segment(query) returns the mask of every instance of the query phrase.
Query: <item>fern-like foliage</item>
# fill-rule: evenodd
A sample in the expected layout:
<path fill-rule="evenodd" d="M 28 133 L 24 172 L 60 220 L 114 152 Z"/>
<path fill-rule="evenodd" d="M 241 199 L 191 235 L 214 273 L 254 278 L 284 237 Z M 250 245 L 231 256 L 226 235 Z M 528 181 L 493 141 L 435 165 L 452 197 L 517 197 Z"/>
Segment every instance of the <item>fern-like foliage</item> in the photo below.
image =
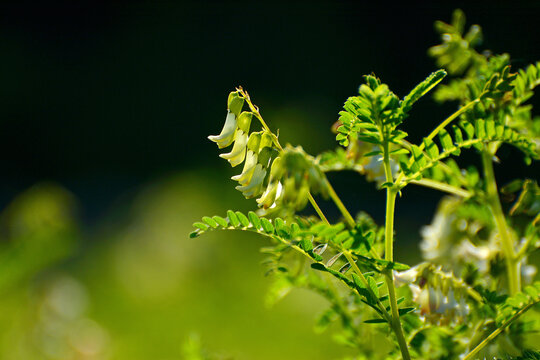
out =
<path fill-rule="evenodd" d="M 540 302 L 540 282 L 536 282 L 532 285 L 526 286 L 523 292 L 518 293 L 515 295 L 507 298 L 503 304 L 498 307 L 498 313 L 496 318 L 496 322 L 499 327 L 508 324 L 516 319 L 533 306 Z"/>
<path fill-rule="evenodd" d="M 269 219 L 259 216 L 253 212 L 246 214 L 236 211 L 229 210 L 226 217 L 215 216 L 211 217 L 203 217 L 201 222 L 197 222 L 193 224 L 196 229 L 189 236 L 195 238 L 209 231 L 222 230 L 237 230 L 253 232 L 270 238 L 280 245 L 278 250 L 269 251 L 279 257 L 284 250 L 291 249 L 313 260 L 310 268 L 328 273 L 341 282 L 360 297 L 361 301 L 372 308 L 381 316 L 370 323 L 384 322 L 388 321 L 381 307 L 382 302 L 388 300 L 388 295 L 381 295 L 379 289 L 383 283 L 376 280 L 386 271 L 393 270 L 400 271 L 410 269 L 407 265 L 375 258 L 368 257 L 376 238 L 380 237 L 370 228 L 366 231 L 365 227 L 369 226 L 369 222 L 361 222 L 356 229 L 346 230 L 343 224 L 332 225 L 309 219 L 298 218 L 294 221 L 285 221 L 280 218 Z M 362 273 L 347 274 L 352 266 L 362 269 Z M 343 253 L 349 253 L 354 259 L 354 264 L 348 261 Z M 408 313 L 414 309 L 407 307 L 401 310 L 402 315 Z"/>
<path fill-rule="evenodd" d="M 336 257 L 331 258 L 324 266 L 331 268 L 341 256 L 343 252 L 347 251 L 354 255 L 359 265 L 371 271 L 382 272 L 389 269 L 402 270 L 408 269 L 408 265 L 368 257 L 376 239 L 381 237 L 381 231 L 370 228 L 365 231 L 361 223 L 356 229 L 345 229 L 345 225 L 341 223 L 333 225 L 322 222 L 297 217 L 295 221 L 286 221 L 281 218 L 270 219 L 260 216 L 251 211 L 246 215 L 240 212 L 229 210 L 226 217 L 215 216 L 211 217 L 203 217 L 202 222 L 197 222 L 192 225 L 197 229 L 190 234 L 191 239 L 212 230 L 239 230 L 253 232 L 269 237 L 279 242 L 297 247 L 314 260 L 318 262 L 323 260 L 322 254 L 328 248 L 332 248 L 339 252 Z M 346 269 L 350 269 L 350 263 Z"/>
<path fill-rule="evenodd" d="M 221 149 L 232 145 L 230 152 L 220 155 L 234 167 L 243 164 L 241 173 L 233 177 L 245 198 L 256 198 L 259 211 L 245 214 L 229 210 L 226 216 L 205 217 L 195 224 L 191 237 L 218 230 L 246 231 L 268 237 L 272 244 L 262 250 L 268 257 L 264 262 L 274 279 L 268 302 L 276 302 L 295 286 L 312 290 L 328 300 L 329 307 L 319 318 L 317 326 L 321 330 L 333 321 L 341 321 L 340 341 L 366 356 L 436 359 L 460 358 L 470 360 L 481 354 L 498 355 L 505 353 L 503 343 L 515 354 L 523 343 L 520 335 L 535 327 L 517 319 L 540 301 L 540 283 L 520 289 L 533 281 L 534 268 L 527 264 L 528 255 L 540 247 L 540 190 L 534 180 L 513 182 L 501 191 L 514 202 L 507 213 L 501 203 L 492 163 L 502 144 L 513 146 L 523 154 L 527 164 L 540 157 L 540 119 L 533 117 L 527 102 L 540 82 L 540 62 L 513 73 L 508 54 L 495 55 L 477 50 L 482 40 L 481 28 L 475 24 L 465 31 L 465 16 L 458 9 L 450 24 L 438 21 L 435 26 L 441 35 L 441 44 L 428 50 L 442 69 L 431 74 L 401 99 L 374 75 L 367 75 L 356 96 L 348 98 L 333 129 L 340 147 L 313 157 L 300 147 L 282 146 L 276 134 L 271 131 L 247 93 L 241 87 L 229 95 L 227 116 L 222 132 L 209 138 Z M 431 224 L 423 229 L 420 247 L 425 261 L 412 268 L 393 260 L 395 202 L 402 190 L 411 183 L 434 188 L 454 195 L 443 198 Z M 386 189 L 386 224 L 381 228 L 367 215 L 352 216 L 326 178 L 325 172 L 353 170 Z M 415 103 L 437 86 L 434 96 L 437 101 L 457 101 L 457 111 L 441 122 L 418 144 L 412 144 L 400 127 L 409 115 Z M 376 330 L 392 330 L 396 346 L 383 355 L 367 350 L 361 323 L 386 325 L 370 327 Z M 344 222 L 330 223 L 311 194 L 328 195 L 344 217 Z M 481 155 L 482 169 L 459 166 L 457 159 L 467 148 Z M 297 212 L 305 207 L 309 200 L 320 218 L 297 216 Z M 508 328 L 490 348 L 483 348 Z M 455 77 L 445 84 L 439 84 L 448 74 Z M 254 122 L 260 122 L 260 128 L 252 129 Z M 532 351 L 523 356 L 537 356 Z M 334 282 L 343 286 L 334 289 Z"/>
<path fill-rule="evenodd" d="M 423 138 L 423 149 L 416 145 L 411 146 L 411 157 L 408 164 L 403 162 L 400 165 L 402 171 L 405 176 L 399 185 L 402 187 L 413 180 L 418 180 L 422 178 L 422 174 L 428 169 L 439 164 L 443 160 L 452 155 L 460 155 L 461 149 L 466 148 L 474 147 L 481 150 L 486 143 L 497 142 L 504 142 L 513 145 L 522 151 L 528 158 L 540 158 L 540 153 L 537 149 L 536 144 L 526 137 L 509 127 L 493 121 L 486 121 L 482 119 L 478 119 L 473 124 L 469 122 L 462 122 L 459 126 L 453 125 L 454 136 L 452 137 L 448 131 L 443 129 L 439 132 L 438 137 L 439 145 L 428 138 Z"/>
<path fill-rule="evenodd" d="M 338 134 L 335 139 L 342 145 L 347 147 L 352 140 L 357 140 L 381 146 L 386 142 L 397 144 L 408 135 L 397 128 L 406 117 L 413 104 L 440 82 L 446 75 L 445 70 L 439 70 L 431 75 L 413 89 L 402 101 L 384 84 L 376 77 L 372 75 L 365 76 L 365 83 L 360 86 L 358 96 L 351 97 L 345 102 L 344 111 L 340 112 L 339 121 L 341 125 L 337 128 Z M 369 156 L 380 154 L 380 152 L 369 153 Z"/>
<path fill-rule="evenodd" d="M 438 66 L 445 68 L 452 74 L 459 74 L 464 72 L 472 66 L 479 63 L 482 63 L 486 60 L 476 52 L 474 48 L 480 44 L 482 40 L 482 31 L 479 25 L 472 25 L 465 34 L 465 14 L 459 9 L 454 12 L 451 25 L 440 21 L 435 21 L 435 30 L 441 34 L 442 44 L 429 48 L 429 54 L 436 58 Z"/>
<path fill-rule="evenodd" d="M 435 99 L 439 101 L 457 100 L 463 105 L 476 99 L 480 99 L 472 110 L 460 116 L 463 121 L 472 122 L 480 118 L 487 122 L 491 121 L 511 128 L 532 143 L 539 144 L 540 130 L 540 120 L 532 117 L 530 105 L 524 104 L 532 96 L 534 88 L 540 84 L 540 78 L 539 63 L 529 65 L 524 69 L 520 69 L 516 74 L 510 71 L 510 58 L 508 54 L 492 55 L 485 53 L 479 53 L 475 48 L 479 43 L 479 38 L 469 34 L 481 34 L 481 29 L 476 25 L 472 26 L 468 36 L 462 36 L 465 18 L 462 12 L 458 10 L 454 14 L 454 19 L 452 24 L 437 23 L 437 28 L 440 33 L 443 43 L 430 49 L 430 53 L 436 60 L 438 64 L 446 69 L 453 75 L 458 75 L 465 72 L 463 77 L 455 78 L 447 85 L 440 86 L 435 93 Z M 535 148 L 536 157 L 524 152 L 527 159 L 538 158 L 538 148 Z M 499 145 L 506 141 L 502 141 L 498 144 L 492 144 L 491 152 L 495 152 Z"/>

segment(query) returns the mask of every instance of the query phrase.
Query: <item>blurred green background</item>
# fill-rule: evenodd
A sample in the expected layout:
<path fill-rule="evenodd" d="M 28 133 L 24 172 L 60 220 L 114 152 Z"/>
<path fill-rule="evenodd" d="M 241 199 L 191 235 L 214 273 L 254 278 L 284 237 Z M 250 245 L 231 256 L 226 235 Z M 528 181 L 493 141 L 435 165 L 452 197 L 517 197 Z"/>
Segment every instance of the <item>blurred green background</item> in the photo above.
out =
<path fill-rule="evenodd" d="M 169 2 L 147 1 L 105 2 L 37 2 L 13 1 L 0 4 L 0 148 L 2 169 L 0 181 L 0 359 L 182 359 L 199 341 L 212 353 L 235 359 L 336 359 L 349 353 L 325 335 L 313 333 L 313 319 L 326 305 L 323 299 L 299 289 L 270 309 L 264 303 L 269 284 L 258 249 L 267 241 L 247 234 L 212 234 L 193 241 L 188 238 L 192 223 L 204 215 L 223 214 L 230 208 L 247 211 L 255 207 L 254 201 L 245 201 L 228 178 L 238 172 L 217 156 L 217 149 L 205 136 L 218 133 L 224 120 L 227 94 L 239 84 L 249 91 L 272 128 L 279 129 L 282 143 L 302 144 L 311 155 L 336 146 L 330 130 L 345 99 L 355 92 L 363 74 L 374 72 L 400 96 L 435 69 L 425 50 L 439 41 L 431 26 L 436 19 L 449 20 L 453 8 L 463 8 L 470 21 L 483 25 L 486 49 L 511 53 L 516 68 L 540 59 L 540 30 L 535 19 L 540 9 L 538 1 L 462 1 L 393 7 L 381 2 Z M 401 199 L 397 211 L 398 261 L 418 261 L 419 227 L 430 222 L 440 194 L 427 190 L 410 188 Z M 367 210 L 381 223 L 383 216 L 383 196 L 356 174 L 331 174 L 331 180 L 351 211 Z M 423 99 L 405 126 L 416 140 L 453 109 L 452 105 L 439 106 Z M 516 154 L 505 147 L 499 155 L 511 165 L 498 175 L 502 181 L 538 173 L 538 164 L 530 168 L 511 160 Z M 322 202 L 325 211 L 334 221 L 339 216 L 332 204 Z"/>

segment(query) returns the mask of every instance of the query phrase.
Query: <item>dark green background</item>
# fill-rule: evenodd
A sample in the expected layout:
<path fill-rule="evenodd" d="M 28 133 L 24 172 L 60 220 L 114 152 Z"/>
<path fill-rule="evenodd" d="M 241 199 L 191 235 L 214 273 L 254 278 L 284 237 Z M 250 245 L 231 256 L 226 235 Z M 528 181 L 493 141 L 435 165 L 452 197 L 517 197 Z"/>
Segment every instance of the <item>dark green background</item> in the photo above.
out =
<path fill-rule="evenodd" d="M 249 91 L 274 129 L 279 127 L 284 142 L 301 143 L 312 154 L 335 146 L 333 137 L 328 131 L 345 99 L 354 94 L 363 74 L 374 72 L 401 96 L 436 67 L 426 54 L 426 49 L 439 41 L 431 26 L 436 19 L 449 20 L 453 8 L 464 8 L 470 22 L 481 24 L 486 35 L 483 47 L 498 52 L 510 52 L 517 68 L 540 58 L 540 29 L 536 19 L 540 10 L 538 1 L 430 2 L 397 6 L 382 1 L 288 2 L 170 2 L 148 1 L 110 2 L 12 2 L 1 5 L 0 50 L 0 151 L 1 155 L 0 200 L 5 203 L 18 192 L 43 179 L 57 181 L 74 191 L 82 200 L 86 217 L 95 218 L 116 197 L 149 180 L 179 170 L 206 168 L 227 171 L 227 164 L 216 157 L 216 149 L 205 137 L 219 131 L 224 117 L 226 94 L 239 84 Z M 419 137 L 452 110 L 452 106 L 440 108 L 426 100 L 419 104 L 405 127 Z"/>

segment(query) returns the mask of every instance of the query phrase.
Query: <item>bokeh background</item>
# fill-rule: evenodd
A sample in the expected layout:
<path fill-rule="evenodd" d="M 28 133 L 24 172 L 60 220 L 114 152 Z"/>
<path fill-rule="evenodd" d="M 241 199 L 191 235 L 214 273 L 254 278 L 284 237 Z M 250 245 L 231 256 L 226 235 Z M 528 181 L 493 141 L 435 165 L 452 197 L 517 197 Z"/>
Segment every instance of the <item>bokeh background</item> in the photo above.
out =
<path fill-rule="evenodd" d="M 183 359 L 199 345 L 226 359 L 336 359 L 348 353 L 324 334 L 313 333 L 313 319 L 325 306 L 324 300 L 299 289 L 270 309 L 264 302 L 269 285 L 258 249 L 266 240 L 244 234 L 211 234 L 195 240 L 187 239 L 193 223 L 203 215 L 224 214 L 227 209 L 252 210 L 255 202 L 244 200 L 229 178 L 238 172 L 217 156 L 218 150 L 205 136 L 219 132 L 225 117 L 227 94 L 239 84 L 249 91 L 272 129 L 279 129 L 282 143 L 300 144 L 313 155 L 336 146 L 330 129 L 345 99 L 355 93 L 363 74 L 374 72 L 401 97 L 436 67 L 425 51 L 439 41 L 432 24 L 437 19 L 449 21 L 453 8 L 463 8 L 470 22 L 482 25 L 485 36 L 484 47 L 496 53 L 509 52 L 516 68 L 540 59 L 539 1 L 429 2 L 420 5 L 357 1 L 263 2 L 167 2 L 134 0 L 123 2 L 36 2 L 14 1 L 0 4 L 0 345 L 0 359 Z M 398 261 L 418 261 L 419 228 L 430 221 L 440 195 L 430 190 L 410 188 L 397 207 Z M 381 223 L 383 216 L 383 195 L 356 174 L 331 174 L 331 180 L 351 211 L 367 210 Z M 454 109 L 454 105 L 438 106 L 427 98 L 419 103 L 405 127 L 417 140 Z M 502 149 L 500 156 L 509 166 L 497 174 L 501 182 L 538 173 L 538 165 L 526 168 L 511 149 Z M 339 215 L 333 205 L 323 202 L 324 211 L 335 221 Z"/>

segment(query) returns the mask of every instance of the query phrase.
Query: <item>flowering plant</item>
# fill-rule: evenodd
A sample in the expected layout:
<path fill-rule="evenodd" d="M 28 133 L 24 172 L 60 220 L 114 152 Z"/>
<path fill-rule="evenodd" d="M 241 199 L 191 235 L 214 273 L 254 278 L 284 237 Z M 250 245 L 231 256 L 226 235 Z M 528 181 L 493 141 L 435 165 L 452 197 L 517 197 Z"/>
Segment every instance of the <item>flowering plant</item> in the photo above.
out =
<path fill-rule="evenodd" d="M 490 356 L 508 356 L 537 359 L 540 355 L 532 349 L 531 334 L 540 329 L 537 324 L 528 320 L 540 299 L 540 282 L 534 282 L 537 268 L 527 263 L 529 255 L 539 248 L 540 190 L 535 179 L 518 179 L 499 189 L 493 168 L 500 147 L 510 145 L 519 150 L 527 164 L 540 158 L 540 119 L 532 117 L 532 108 L 527 103 L 540 81 L 540 62 L 514 72 L 507 54 L 495 55 L 475 50 L 482 38 L 481 28 L 475 24 L 466 31 L 463 12 L 456 10 L 451 23 L 435 22 L 442 42 L 428 51 L 441 68 L 427 77 L 401 99 L 375 75 L 367 75 L 356 96 L 347 99 L 334 127 L 340 148 L 314 156 L 309 155 L 300 147 L 282 146 L 277 135 L 269 127 L 245 90 L 239 87 L 229 95 L 226 121 L 221 134 L 209 137 L 220 149 L 233 145 L 231 151 L 220 155 L 234 167 L 243 163 L 242 173 L 231 178 L 239 183 L 236 188 L 247 198 L 255 198 L 259 210 L 246 214 L 229 210 L 226 216 L 205 217 L 194 225 L 193 238 L 213 230 L 239 230 L 257 233 L 271 239 L 272 245 L 263 249 L 268 256 L 267 266 L 275 281 L 268 297 L 272 301 L 280 300 L 293 287 L 309 288 L 329 300 L 330 306 L 317 320 L 317 329 L 322 330 L 335 320 L 342 324 L 335 338 L 356 350 L 355 359 L 475 359 Z M 448 194 L 442 200 L 431 224 L 423 228 L 420 246 L 424 261 L 412 267 L 393 260 L 395 202 L 410 184 L 436 189 Z M 386 193 L 385 225 L 379 225 L 366 213 L 350 214 L 328 180 L 326 172 L 352 170 L 364 175 Z M 432 90 L 437 102 L 454 101 L 459 107 L 416 145 L 400 127 L 418 100 Z M 314 196 L 330 198 L 341 212 L 342 220 L 332 224 L 328 221 Z M 481 168 L 460 166 L 458 160 L 464 151 L 474 152 L 481 160 Z M 501 193 L 516 199 L 508 211 L 501 205 Z M 384 346 L 373 342 L 368 334 L 393 332 L 392 337 L 378 337 Z M 309 202 L 317 216 L 298 216 Z M 449 74 L 453 78 L 446 84 L 440 84 Z M 253 132 L 252 122 L 261 126 Z"/>

